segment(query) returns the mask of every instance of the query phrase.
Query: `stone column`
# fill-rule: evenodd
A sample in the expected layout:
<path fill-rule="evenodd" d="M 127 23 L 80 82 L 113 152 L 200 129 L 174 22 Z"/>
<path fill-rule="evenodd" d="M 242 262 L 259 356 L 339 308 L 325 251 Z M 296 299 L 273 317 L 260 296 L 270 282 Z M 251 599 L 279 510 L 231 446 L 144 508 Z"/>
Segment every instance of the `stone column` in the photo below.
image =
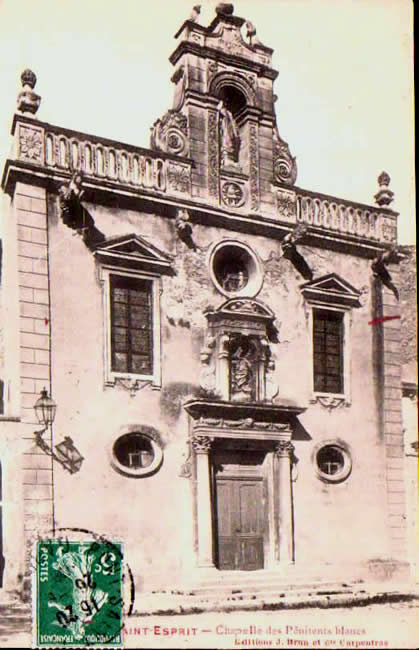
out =
<path fill-rule="evenodd" d="M 204 436 L 195 436 L 192 441 L 192 445 L 196 455 L 197 515 L 198 543 L 198 567 L 214 567 L 213 554 L 213 535 L 211 494 L 210 485 L 210 474 L 209 453 L 211 446 L 211 439 Z"/>
<path fill-rule="evenodd" d="M 279 560 L 281 564 L 293 563 L 293 533 L 292 508 L 291 458 L 294 447 L 289 440 L 280 440 L 276 446 L 275 455 L 277 459 L 278 485 L 278 510 Z"/>
<path fill-rule="evenodd" d="M 219 339 L 218 356 L 218 360 L 216 376 L 216 387 L 218 392 L 223 400 L 230 400 L 230 394 L 230 335 L 224 332 Z"/>

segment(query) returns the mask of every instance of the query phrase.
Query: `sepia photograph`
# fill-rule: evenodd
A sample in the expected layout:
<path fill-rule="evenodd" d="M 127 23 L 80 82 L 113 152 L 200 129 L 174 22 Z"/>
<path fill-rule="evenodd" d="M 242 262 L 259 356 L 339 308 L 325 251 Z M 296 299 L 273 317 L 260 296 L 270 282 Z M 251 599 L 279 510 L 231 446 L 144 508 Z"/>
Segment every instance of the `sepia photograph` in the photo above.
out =
<path fill-rule="evenodd" d="M 0 0 L 0 648 L 417 648 L 419 644 L 416 220 L 414 150 L 413 3 L 405 0 L 241 0 L 233 2 L 170 0 Z"/>

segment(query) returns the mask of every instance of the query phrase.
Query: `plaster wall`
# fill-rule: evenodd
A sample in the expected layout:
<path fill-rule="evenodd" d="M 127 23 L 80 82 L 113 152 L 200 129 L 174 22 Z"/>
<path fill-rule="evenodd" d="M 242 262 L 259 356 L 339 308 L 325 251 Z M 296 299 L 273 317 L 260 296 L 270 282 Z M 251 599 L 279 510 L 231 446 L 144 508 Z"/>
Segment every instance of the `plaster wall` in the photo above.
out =
<path fill-rule="evenodd" d="M 268 238 L 195 225 L 192 235 L 200 250 L 190 251 L 175 235 L 174 222 L 166 217 L 88 205 L 97 227 L 108 237 L 135 232 L 174 256 L 175 277 L 164 277 L 161 300 L 162 390 L 144 387 L 133 396 L 121 386 L 104 387 L 103 299 L 97 264 L 80 237 L 62 223 L 57 214 L 55 197 L 48 197 L 51 306 L 52 391 L 58 407 L 54 428 L 54 442 L 69 434 L 85 459 L 80 472 L 72 476 L 58 466 L 55 471 L 55 512 L 57 528 L 83 528 L 126 543 L 126 555 L 139 587 L 176 579 L 194 566 L 192 496 L 190 481 L 178 476 L 187 453 L 188 420 L 181 403 L 198 386 L 200 350 L 206 329 L 205 307 L 216 307 L 226 300 L 213 286 L 207 269 L 211 246 L 223 239 L 235 239 L 252 247 L 264 267 L 264 283 L 257 298 L 266 303 L 276 315 L 280 342 L 273 346 L 279 390 L 278 400 L 289 400 L 308 409 L 300 417 L 294 443 L 298 461 L 293 484 L 294 502 L 295 562 L 306 565 L 333 565 L 339 578 L 346 573 L 351 577 L 354 565 L 390 556 L 386 516 L 384 442 L 380 434 L 374 376 L 371 291 L 369 261 L 346 254 L 300 247 L 316 278 L 333 271 L 362 291 L 362 306 L 353 309 L 351 331 L 352 405 L 329 410 L 310 401 L 311 365 L 308 322 L 300 289 L 303 279 L 286 259 L 280 257 L 280 244 Z M 123 477 L 110 466 L 110 449 L 121 427 L 132 424 L 153 426 L 159 431 L 165 446 L 163 466 L 154 476 L 138 479 Z M 330 439 L 342 439 L 352 450 L 352 471 L 348 479 L 339 485 L 325 484 L 316 477 L 312 456 L 315 445 Z"/>

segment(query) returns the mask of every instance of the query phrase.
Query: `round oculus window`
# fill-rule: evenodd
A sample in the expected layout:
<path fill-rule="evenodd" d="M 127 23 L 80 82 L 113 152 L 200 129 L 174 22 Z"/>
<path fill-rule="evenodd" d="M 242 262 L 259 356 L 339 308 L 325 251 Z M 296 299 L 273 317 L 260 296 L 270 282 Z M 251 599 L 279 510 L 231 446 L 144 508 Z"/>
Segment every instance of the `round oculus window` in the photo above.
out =
<path fill-rule="evenodd" d="M 211 254 L 210 261 L 210 269 L 212 280 L 219 291 L 226 296 L 243 296 L 254 297 L 260 290 L 262 283 L 262 277 L 261 266 L 256 256 L 247 245 L 236 242 L 221 242 L 215 246 Z"/>
<path fill-rule="evenodd" d="M 150 475 L 156 472 L 162 463 L 163 457 L 163 453 L 161 447 L 152 438 L 141 432 L 130 432 L 119 437 L 114 443 L 112 447 L 112 464 L 115 469 L 122 474 L 135 477 L 142 477 Z"/>
<path fill-rule="evenodd" d="M 348 451 L 345 447 L 338 444 L 327 444 L 320 447 L 315 453 L 315 461 L 317 473 L 320 479 L 326 482 L 337 483 L 346 479 L 350 474 L 352 466 L 351 459 Z"/>

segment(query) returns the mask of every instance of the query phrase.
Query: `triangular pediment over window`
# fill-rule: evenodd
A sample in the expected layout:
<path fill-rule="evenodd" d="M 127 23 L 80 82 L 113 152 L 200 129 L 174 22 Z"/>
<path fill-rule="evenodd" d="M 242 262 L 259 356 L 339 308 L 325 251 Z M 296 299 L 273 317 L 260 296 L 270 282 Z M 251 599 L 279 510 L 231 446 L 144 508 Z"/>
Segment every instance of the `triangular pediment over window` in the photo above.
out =
<path fill-rule="evenodd" d="M 341 305 L 346 305 L 354 307 L 360 307 L 359 299 L 361 292 L 359 291 L 348 282 L 335 273 L 331 273 L 306 283 L 301 286 L 301 290 L 305 298 L 309 301 L 318 301 Z"/>
<path fill-rule="evenodd" d="M 169 274 L 173 274 L 172 263 L 172 257 L 168 254 L 152 244 L 143 237 L 136 234 L 130 234 L 105 240 L 95 247 L 93 252 L 95 256 L 100 262 L 114 265 L 130 269 L 151 270 L 149 271 Z"/>

